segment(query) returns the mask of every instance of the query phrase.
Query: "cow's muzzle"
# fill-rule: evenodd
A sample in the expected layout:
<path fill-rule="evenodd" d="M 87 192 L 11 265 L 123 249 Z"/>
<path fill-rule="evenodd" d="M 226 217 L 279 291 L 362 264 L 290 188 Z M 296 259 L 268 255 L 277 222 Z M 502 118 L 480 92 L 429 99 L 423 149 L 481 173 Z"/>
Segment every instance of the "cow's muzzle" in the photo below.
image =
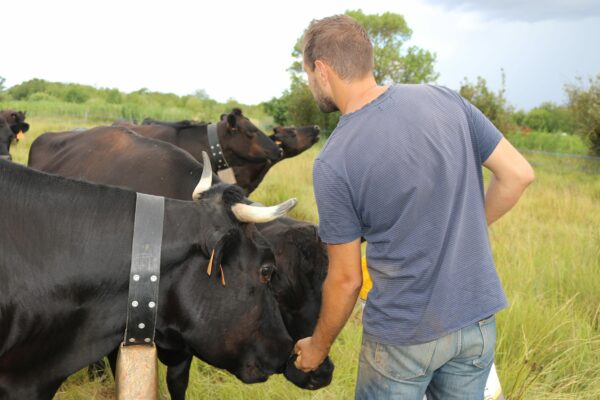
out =
<path fill-rule="evenodd" d="M 0 155 L 0 159 L 9 160 L 7 161 L 12 161 L 12 158 L 10 154 L 6 155 Z"/>
<path fill-rule="evenodd" d="M 330 358 L 328 356 L 317 369 L 308 373 L 303 372 L 295 367 L 294 363 L 296 359 L 296 353 L 289 358 L 284 374 L 285 378 L 302 389 L 315 390 L 322 388 L 330 384 L 333 375 L 334 365 Z"/>

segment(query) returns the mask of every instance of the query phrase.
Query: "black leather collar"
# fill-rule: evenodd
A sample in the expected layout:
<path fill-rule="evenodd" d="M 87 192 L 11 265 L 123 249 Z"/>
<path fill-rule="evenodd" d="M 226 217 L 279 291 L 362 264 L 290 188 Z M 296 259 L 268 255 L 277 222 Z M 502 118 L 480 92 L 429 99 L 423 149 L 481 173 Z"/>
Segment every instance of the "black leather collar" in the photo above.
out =
<path fill-rule="evenodd" d="M 208 143 L 209 143 L 211 159 L 215 164 L 217 171 L 229 168 L 228 164 L 224 157 L 223 150 L 220 143 L 217 131 L 217 124 L 208 124 L 207 127 Z"/>
<path fill-rule="evenodd" d="M 124 345 L 151 345 L 154 341 L 159 291 L 161 251 L 164 215 L 164 197 L 155 196 L 137 193 L 132 250 L 132 257 L 129 286 L 127 317 Z"/>

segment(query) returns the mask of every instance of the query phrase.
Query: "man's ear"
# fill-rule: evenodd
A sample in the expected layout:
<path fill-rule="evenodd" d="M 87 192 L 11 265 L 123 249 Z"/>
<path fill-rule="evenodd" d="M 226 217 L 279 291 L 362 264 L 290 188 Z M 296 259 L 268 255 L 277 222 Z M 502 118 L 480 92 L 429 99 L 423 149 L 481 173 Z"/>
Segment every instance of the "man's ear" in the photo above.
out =
<path fill-rule="evenodd" d="M 316 60 L 315 63 L 315 73 L 317 77 L 321 82 L 322 84 L 326 84 L 329 80 L 329 76 L 328 76 L 330 69 L 328 65 L 326 64 L 321 60 Z"/>

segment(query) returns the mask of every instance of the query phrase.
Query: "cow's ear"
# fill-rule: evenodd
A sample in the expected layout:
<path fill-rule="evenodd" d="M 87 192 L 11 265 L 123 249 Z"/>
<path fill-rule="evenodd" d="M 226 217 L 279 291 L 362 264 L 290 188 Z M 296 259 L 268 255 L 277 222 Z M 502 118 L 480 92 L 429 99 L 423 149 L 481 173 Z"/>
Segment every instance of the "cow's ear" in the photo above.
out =
<path fill-rule="evenodd" d="M 233 114 L 228 114 L 227 117 L 227 122 L 228 126 L 230 129 L 235 131 L 237 128 L 237 120 L 235 115 Z"/>
<path fill-rule="evenodd" d="M 221 276 L 222 283 L 225 284 L 224 275 L 222 268 L 222 264 L 224 259 L 224 255 L 230 252 L 231 249 L 238 245 L 241 238 L 240 230 L 236 229 L 231 229 L 219 238 L 218 239 L 213 246 L 207 269 L 208 276 Z"/>

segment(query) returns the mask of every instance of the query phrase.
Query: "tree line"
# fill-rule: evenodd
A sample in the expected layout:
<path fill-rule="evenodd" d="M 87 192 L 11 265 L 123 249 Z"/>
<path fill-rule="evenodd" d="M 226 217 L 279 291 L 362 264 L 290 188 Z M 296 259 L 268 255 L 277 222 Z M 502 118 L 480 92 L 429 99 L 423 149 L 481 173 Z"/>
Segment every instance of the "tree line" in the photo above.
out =
<path fill-rule="evenodd" d="M 585 81 L 579 78 L 577 83 L 565 86 L 568 101 L 565 105 L 546 102 L 528 111 L 517 110 L 509 104 L 505 96 L 505 74 L 502 70 L 502 87 L 497 91 L 490 90 L 485 79 L 478 76 L 474 82 L 464 79 L 457 91 L 477 107 L 505 134 L 514 133 L 526 135 L 531 131 L 574 134 L 580 135 L 589 147 L 591 153 L 600 156 L 600 75 Z M 436 58 L 435 53 L 406 44 L 413 34 L 402 15 L 388 12 L 381 14 L 365 14 L 360 10 L 345 11 L 365 27 L 374 44 L 375 77 L 378 84 L 403 83 L 434 83 L 440 75 L 434 69 Z M 321 113 L 314 102 L 302 69 L 301 38 L 298 38 L 291 55 L 296 59 L 290 67 L 290 87 L 280 96 L 263 103 L 266 112 L 271 115 L 277 124 L 298 126 L 318 123 L 327 134 L 334 129 L 339 118 L 339 113 L 325 114 Z"/>

